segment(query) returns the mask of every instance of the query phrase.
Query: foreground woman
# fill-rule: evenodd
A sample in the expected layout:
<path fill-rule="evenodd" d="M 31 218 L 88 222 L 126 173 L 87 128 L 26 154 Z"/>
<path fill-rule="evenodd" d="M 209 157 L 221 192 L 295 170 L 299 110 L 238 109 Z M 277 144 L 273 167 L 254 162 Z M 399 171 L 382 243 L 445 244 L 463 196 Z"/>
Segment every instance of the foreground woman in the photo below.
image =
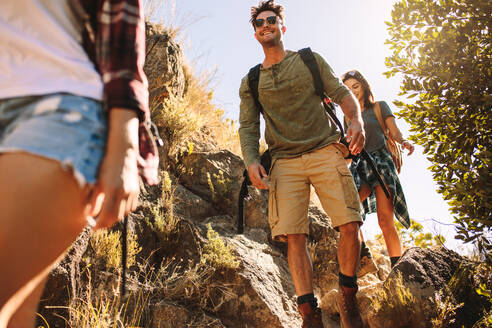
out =
<path fill-rule="evenodd" d="M 387 128 L 392 139 L 401 144 L 402 148 L 407 149 L 409 155 L 413 153 L 414 147 L 408 140 L 404 139 L 401 132 L 397 126 L 393 114 L 385 101 L 375 102 L 370 86 L 360 72 L 354 70 L 348 72 L 342 76 L 342 81 L 352 92 L 358 100 L 361 108 L 366 135 L 365 149 L 371 156 L 386 185 L 390 192 L 390 200 L 386 196 L 365 160 L 359 158 L 351 162 L 350 168 L 356 184 L 365 214 L 377 212 L 378 222 L 383 234 L 392 267 L 398 261 L 402 252 L 399 237 L 394 222 L 394 215 L 407 229 L 410 225 L 410 220 L 404 195 L 392 157 L 387 148 L 385 136 L 378 117 Z M 361 252 L 361 265 L 358 273 L 358 277 L 377 269 L 367 245 L 362 241 Z"/>
<path fill-rule="evenodd" d="M 137 206 L 139 187 L 137 162 L 141 167 L 145 182 L 156 183 L 157 171 L 156 149 L 148 130 L 149 121 L 147 83 L 143 71 L 145 34 L 140 0 L 105 0 L 79 1 L 18 0 L 0 2 L 0 125 L 0 328 L 33 328 L 36 309 L 45 279 L 53 265 L 64 253 L 87 223 L 97 216 L 96 228 L 108 228 Z"/>

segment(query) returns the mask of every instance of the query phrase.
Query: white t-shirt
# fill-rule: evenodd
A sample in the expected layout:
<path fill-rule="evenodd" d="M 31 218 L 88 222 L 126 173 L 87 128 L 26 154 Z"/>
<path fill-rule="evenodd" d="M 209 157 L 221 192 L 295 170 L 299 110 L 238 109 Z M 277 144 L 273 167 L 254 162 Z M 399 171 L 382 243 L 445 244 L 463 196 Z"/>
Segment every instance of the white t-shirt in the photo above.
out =
<path fill-rule="evenodd" d="M 65 92 L 100 100 L 103 96 L 103 84 L 100 76 L 82 46 L 82 23 L 77 20 L 68 4 L 68 0 L 0 0 L 0 99 L 20 96 L 39 95 L 60 92 Z"/>

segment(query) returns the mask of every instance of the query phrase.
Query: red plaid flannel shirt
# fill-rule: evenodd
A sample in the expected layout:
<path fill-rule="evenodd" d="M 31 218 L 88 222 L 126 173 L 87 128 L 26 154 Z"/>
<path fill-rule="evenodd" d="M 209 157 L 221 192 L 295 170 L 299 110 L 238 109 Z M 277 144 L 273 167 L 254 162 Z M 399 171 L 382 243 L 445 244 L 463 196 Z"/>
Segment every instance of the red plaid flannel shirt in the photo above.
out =
<path fill-rule="evenodd" d="M 148 84 L 143 68 L 145 57 L 145 24 L 143 16 L 142 0 L 72 0 L 71 4 L 75 12 L 79 14 L 84 23 L 83 36 L 83 45 L 89 57 L 93 62 L 101 75 L 104 85 L 104 109 L 109 110 L 116 107 L 130 109 L 136 111 L 140 122 L 139 127 L 139 154 L 138 163 L 140 174 L 145 182 L 152 185 L 158 183 L 158 163 L 159 159 L 155 141 L 152 129 L 148 104 Z"/>

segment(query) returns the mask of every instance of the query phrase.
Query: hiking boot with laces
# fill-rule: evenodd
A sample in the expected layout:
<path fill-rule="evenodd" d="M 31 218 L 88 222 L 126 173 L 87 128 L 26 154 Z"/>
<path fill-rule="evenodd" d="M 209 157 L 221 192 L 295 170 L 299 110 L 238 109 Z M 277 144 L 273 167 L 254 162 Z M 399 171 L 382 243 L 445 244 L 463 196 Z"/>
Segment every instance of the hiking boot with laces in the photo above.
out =
<path fill-rule="evenodd" d="M 341 326 L 344 328 L 363 328 L 363 325 L 362 321 L 357 304 L 356 295 L 358 287 L 353 288 L 340 285 L 339 288 L 339 292 L 336 299 L 339 311 L 341 322 Z"/>
<path fill-rule="evenodd" d="M 298 308 L 300 313 L 303 320 L 302 328 L 324 328 L 322 321 L 322 314 L 321 309 L 317 307 L 314 311 L 309 303 L 304 303 L 299 305 L 298 304 Z"/>
<path fill-rule="evenodd" d="M 369 273 L 377 272 L 378 268 L 372 257 L 369 257 L 365 256 L 360 260 L 360 264 L 359 269 L 357 273 L 357 277 L 361 277 Z"/>

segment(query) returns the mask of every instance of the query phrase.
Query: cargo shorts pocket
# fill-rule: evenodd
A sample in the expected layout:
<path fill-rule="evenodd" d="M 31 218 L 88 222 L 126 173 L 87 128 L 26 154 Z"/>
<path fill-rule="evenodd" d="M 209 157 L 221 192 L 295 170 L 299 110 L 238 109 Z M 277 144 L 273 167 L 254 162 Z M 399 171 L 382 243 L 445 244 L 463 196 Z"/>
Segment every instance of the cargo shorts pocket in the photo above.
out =
<path fill-rule="evenodd" d="M 269 192 L 268 212 L 268 216 L 270 227 L 272 228 L 277 225 L 278 221 L 279 221 L 277 191 L 277 181 L 276 179 L 272 181 L 271 180 Z"/>
<path fill-rule="evenodd" d="M 360 210 L 360 202 L 356 186 L 352 175 L 350 171 L 347 166 L 343 165 L 341 166 L 337 166 L 336 168 L 338 172 L 342 187 L 343 191 L 344 198 L 346 206 L 353 209 Z"/>

